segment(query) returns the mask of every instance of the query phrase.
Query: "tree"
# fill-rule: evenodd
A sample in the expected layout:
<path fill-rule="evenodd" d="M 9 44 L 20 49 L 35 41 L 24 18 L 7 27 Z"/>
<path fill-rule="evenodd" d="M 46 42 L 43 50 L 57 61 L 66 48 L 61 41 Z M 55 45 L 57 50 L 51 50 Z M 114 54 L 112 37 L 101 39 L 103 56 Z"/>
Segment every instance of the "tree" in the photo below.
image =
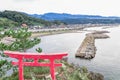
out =
<path fill-rule="evenodd" d="M 5 59 L 1 60 L 0 61 L 0 77 L 3 77 L 5 75 L 6 71 L 7 71 L 13 68 L 14 69 L 16 68 L 12 66 L 8 60 L 7 62 L 7 56 L 4 55 L 3 51 L 6 50 L 17 51 L 26 52 L 27 49 L 31 48 L 37 44 L 40 43 L 40 39 L 36 38 L 32 39 L 29 37 L 31 37 L 31 33 L 30 31 L 29 33 L 27 28 L 21 28 L 17 30 L 15 30 L 11 29 L 4 32 L 4 34 L 0 33 L 0 37 L 1 39 L 5 37 L 12 37 L 13 40 L 14 38 L 14 42 L 12 42 L 12 43 L 8 45 L 2 42 L 1 41 L 0 46 L 1 56 Z M 36 49 L 40 52 L 43 50 L 40 48 Z"/>
<path fill-rule="evenodd" d="M 20 25 L 24 23 L 27 24 L 29 26 L 37 25 L 41 25 L 41 24 L 45 26 L 51 26 L 53 23 L 52 22 L 41 19 L 35 18 L 36 17 L 31 17 L 31 16 L 25 13 L 14 11 L 10 11 L 6 10 L 2 12 L 0 12 L 0 17 L 2 18 L 6 18 L 12 21 L 17 23 L 17 26 L 22 26 Z"/>

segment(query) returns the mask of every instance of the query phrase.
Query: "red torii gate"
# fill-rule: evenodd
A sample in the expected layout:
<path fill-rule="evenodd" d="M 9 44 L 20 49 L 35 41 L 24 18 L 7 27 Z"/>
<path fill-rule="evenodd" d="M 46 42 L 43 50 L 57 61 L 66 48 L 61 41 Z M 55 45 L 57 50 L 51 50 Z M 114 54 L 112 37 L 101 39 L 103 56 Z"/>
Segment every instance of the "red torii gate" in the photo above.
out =
<path fill-rule="evenodd" d="M 8 51 L 4 51 L 4 54 L 8 55 L 10 57 L 19 59 L 18 60 L 18 62 L 12 62 L 13 65 L 18 65 L 19 67 L 19 80 L 24 80 L 23 73 L 23 66 L 46 66 L 50 67 L 50 71 L 52 79 L 52 80 L 56 80 L 55 75 L 55 67 L 59 66 L 63 66 L 62 65 L 61 63 L 54 63 L 54 60 L 58 59 L 62 59 L 64 55 L 65 56 L 69 55 L 66 53 L 60 53 L 48 54 L 40 53 L 42 54 L 36 53 L 24 53 L 18 52 Z M 40 59 L 46 59 L 50 60 L 50 63 L 41 63 L 37 61 Z M 34 62 L 24 62 L 23 59 L 34 59 Z"/>

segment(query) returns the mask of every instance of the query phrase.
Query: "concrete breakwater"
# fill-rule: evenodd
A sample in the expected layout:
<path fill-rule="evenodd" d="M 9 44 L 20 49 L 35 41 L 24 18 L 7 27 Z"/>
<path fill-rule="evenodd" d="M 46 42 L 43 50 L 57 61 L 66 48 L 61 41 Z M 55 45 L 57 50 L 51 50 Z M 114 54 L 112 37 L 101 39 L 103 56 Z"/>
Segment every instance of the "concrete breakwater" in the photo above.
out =
<path fill-rule="evenodd" d="M 109 36 L 103 33 L 110 33 L 107 31 L 94 31 L 96 32 L 86 34 L 86 36 L 82 43 L 78 49 L 75 55 L 77 57 L 88 59 L 91 59 L 95 57 L 96 51 L 95 43 L 95 39 L 104 39 L 109 38 Z"/>

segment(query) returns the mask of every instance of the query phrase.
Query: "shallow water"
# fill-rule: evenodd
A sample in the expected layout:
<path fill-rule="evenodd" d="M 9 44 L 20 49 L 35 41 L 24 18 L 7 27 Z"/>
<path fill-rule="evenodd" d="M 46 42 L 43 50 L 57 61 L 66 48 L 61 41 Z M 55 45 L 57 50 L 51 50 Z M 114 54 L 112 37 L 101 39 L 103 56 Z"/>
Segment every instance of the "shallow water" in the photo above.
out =
<path fill-rule="evenodd" d="M 72 63 L 82 66 L 85 66 L 91 71 L 102 73 L 105 77 L 105 80 L 120 80 L 120 49 L 120 36 L 119 38 L 120 32 L 120 27 L 111 28 L 103 29 L 102 27 L 100 28 L 89 28 L 86 30 L 106 30 L 110 31 L 110 33 L 106 33 L 111 37 L 108 39 L 97 39 L 95 43 L 97 50 L 95 58 L 91 60 L 86 60 L 78 58 L 75 58 L 75 53 L 78 48 L 85 37 L 86 32 L 82 33 L 72 33 L 60 34 L 47 36 L 41 37 L 41 43 L 30 49 L 27 51 L 33 52 L 37 52 L 34 50 L 38 47 L 40 47 L 42 48 L 44 53 L 64 52 L 68 52 L 68 60 L 71 64 Z"/>

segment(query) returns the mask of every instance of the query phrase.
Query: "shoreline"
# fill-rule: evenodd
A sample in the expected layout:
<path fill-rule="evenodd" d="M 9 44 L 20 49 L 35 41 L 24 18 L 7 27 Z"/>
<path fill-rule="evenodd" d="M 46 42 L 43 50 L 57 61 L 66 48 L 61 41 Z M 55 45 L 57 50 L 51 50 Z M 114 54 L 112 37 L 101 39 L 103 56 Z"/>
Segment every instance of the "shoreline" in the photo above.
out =
<path fill-rule="evenodd" d="M 91 25 L 93 24 L 89 25 L 77 25 L 79 27 L 75 27 L 77 26 L 75 25 L 70 25 L 72 26 L 75 26 L 74 28 L 65 28 L 59 29 L 55 28 L 54 30 L 54 28 L 49 30 L 50 29 L 46 30 L 47 29 L 43 30 L 39 29 L 41 30 L 34 30 L 32 31 L 31 29 L 32 34 L 31 38 L 34 38 L 44 36 L 53 35 L 58 34 L 71 33 L 81 33 L 76 31 L 87 31 L 83 29 L 87 28 L 91 28 L 98 27 L 103 27 L 103 29 L 106 28 L 113 28 L 117 26 L 118 28 L 119 24 L 112 24 L 104 25 L 106 24 L 102 25 L 96 25 L 98 24 L 94 25 L 96 24 Z M 67 25 L 69 26 L 71 26 L 69 25 Z"/>
<path fill-rule="evenodd" d="M 71 33 L 80 33 L 82 32 L 77 32 L 78 30 L 65 30 L 67 31 L 62 30 L 64 31 L 56 31 L 52 32 L 54 31 L 48 32 L 50 31 L 44 32 L 32 32 L 31 38 L 42 37 L 43 36 L 54 35 L 58 34 Z M 81 31 L 83 30 L 79 30 L 80 31 Z"/>

